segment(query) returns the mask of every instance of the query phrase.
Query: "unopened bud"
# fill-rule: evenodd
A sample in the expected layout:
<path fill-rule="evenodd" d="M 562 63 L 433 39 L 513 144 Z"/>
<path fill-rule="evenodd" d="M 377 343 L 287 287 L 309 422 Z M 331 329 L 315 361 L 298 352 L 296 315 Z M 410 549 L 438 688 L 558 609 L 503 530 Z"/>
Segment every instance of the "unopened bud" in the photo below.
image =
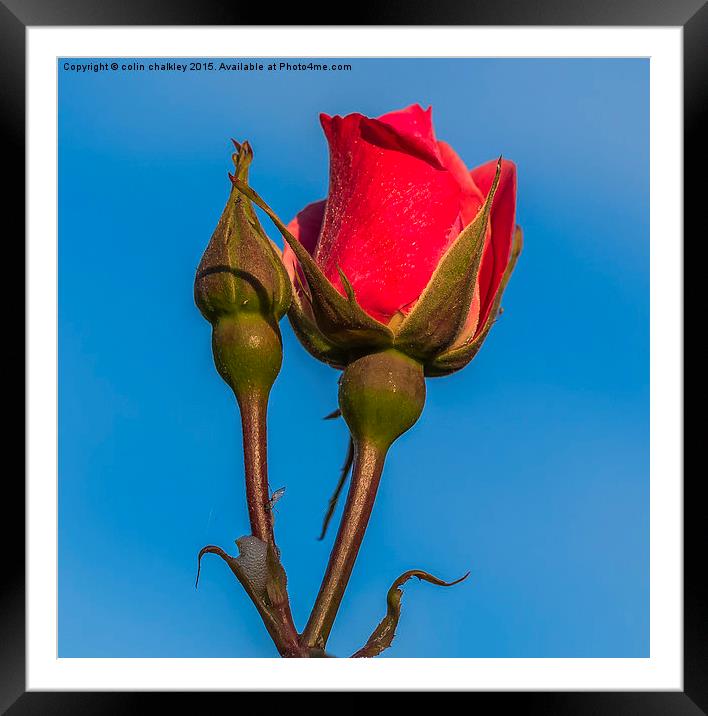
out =
<path fill-rule="evenodd" d="M 221 217 L 198 267 L 194 288 L 196 305 L 213 327 L 213 347 L 215 363 L 219 372 L 241 400 L 245 390 L 258 389 L 268 392 L 279 371 L 282 359 L 282 346 L 278 323 L 288 310 L 291 299 L 291 284 L 277 248 L 268 238 L 260 224 L 250 201 L 233 187 L 233 181 L 246 180 L 253 155 L 249 143 L 235 143 L 236 151 L 233 156 L 235 168 L 230 195 Z"/>

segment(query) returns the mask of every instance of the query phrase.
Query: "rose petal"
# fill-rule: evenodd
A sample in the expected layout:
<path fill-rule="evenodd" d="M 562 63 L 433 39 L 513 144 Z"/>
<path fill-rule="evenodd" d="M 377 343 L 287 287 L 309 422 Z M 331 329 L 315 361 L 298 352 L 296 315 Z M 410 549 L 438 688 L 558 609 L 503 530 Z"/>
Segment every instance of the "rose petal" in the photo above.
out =
<path fill-rule="evenodd" d="M 442 158 L 435 137 L 432 122 L 432 106 L 425 110 L 417 103 L 402 110 L 393 111 L 375 119 L 364 117 L 362 123 L 362 136 L 367 140 L 389 149 L 396 149 L 419 156 L 423 160 L 431 162 L 436 168 L 443 168 Z"/>
<path fill-rule="evenodd" d="M 292 221 L 287 225 L 287 229 L 295 236 L 309 253 L 313 254 L 321 228 L 325 210 L 326 200 L 320 200 L 310 204 L 300 211 Z M 299 288 L 295 279 L 295 270 L 300 268 L 294 253 L 286 241 L 282 257 L 286 269 L 295 288 Z M 301 273 L 300 279 L 304 282 L 304 277 Z"/>
<path fill-rule="evenodd" d="M 439 140 L 438 145 L 444 167 L 457 179 L 462 190 L 461 215 L 464 227 L 473 221 L 483 204 L 486 197 L 475 183 L 464 162 L 450 145 Z"/>
<path fill-rule="evenodd" d="M 321 115 L 321 121 L 330 146 L 330 187 L 323 223 L 314 256 L 324 273 L 344 296 L 338 269 L 342 270 L 353 286 L 358 303 L 374 318 L 386 322 L 399 310 L 408 311 L 424 289 L 444 252 L 456 235 L 451 229 L 459 218 L 462 192 L 456 178 L 442 166 L 437 143 L 432 147 L 427 140 L 433 135 L 429 111 L 411 108 L 384 116 L 385 120 L 370 120 L 357 113 L 345 117 Z"/>

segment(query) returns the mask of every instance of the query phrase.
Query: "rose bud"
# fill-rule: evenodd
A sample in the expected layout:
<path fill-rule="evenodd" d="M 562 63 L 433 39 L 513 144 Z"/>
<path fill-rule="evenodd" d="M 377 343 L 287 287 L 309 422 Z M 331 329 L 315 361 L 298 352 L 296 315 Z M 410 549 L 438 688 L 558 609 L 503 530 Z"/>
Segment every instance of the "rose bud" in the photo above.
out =
<path fill-rule="evenodd" d="M 279 371 L 282 360 L 282 348 L 278 322 L 287 311 L 291 298 L 290 282 L 277 249 L 269 240 L 260 224 L 250 201 L 232 185 L 235 180 L 246 180 L 253 155 L 248 142 L 240 143 L 233 141 L 237 151 L 233 155 L 235 170 L 230 194 L 220 219 L 198 267 L 194 287 L 195 302 L 204 316 L 213 325 L 213 350 L 217 369 L 241 402 L 245 393 L 256 388 L 267 393 Z"/>
<path fill-rule="evenodd" d="M 515 226 L 516 168 L 509 160 L 492 161 L 470 171 L 450 146 L 435 139 L 430 111 L 415 105 L 374 119 L 358 114 L 320 118 L 331 150 L 329 198 L 306 206 L 287 227 L 244 182 L 236 184 L 272 217 L 287 242 L 282 256 L 295 289 L 289 317 L 300 342 L 317 358 L 340 368 L 361 354 L 392 347 L 423 363 L 425 375 L 443 375 L 462 368 L 476 354 L 498 313 L 501 296 L 521 247 L 521 230 Z"/>

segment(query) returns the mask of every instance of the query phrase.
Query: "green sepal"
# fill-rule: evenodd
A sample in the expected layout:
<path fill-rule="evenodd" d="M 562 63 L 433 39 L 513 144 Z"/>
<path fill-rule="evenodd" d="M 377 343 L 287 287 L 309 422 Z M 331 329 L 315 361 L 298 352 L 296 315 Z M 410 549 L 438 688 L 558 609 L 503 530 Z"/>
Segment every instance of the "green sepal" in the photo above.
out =
<path fill-rule="evenodd" d="M 237 151 L 232 155 L 236 172 L 231 176 L 231 190 L 225 207 L 197 269 L 194 287 L 195 302 L 206 319 L 213 324 L 223 316 L 239 312 L 256 312 L 269 319 L 280 320 L 288 310 L 292 295 L 291 283 L 277 250 L 267 237 L 250 202 L 232 184 L 247 177 L 253 154 L 249 142 L 234 142 Z"/>
<path fill-rule="evenodd" d="M 375 657 L 391 646 L 400 617 L 403 592 L 400 587 L 412 577 L 440 586 L 449 587 L 461 582 L 469 576 L 469 572 L 459 579 L 451 582 L 446 582 L 422 570 L 410 570 L 401 575 L 393 584 L 387 593 L 387 614 L 373 632 L 364 646 L 352 655 L 352 658 L 362 658 Z"/>
<path fill-rule="evenodd" d="M 232 155 L 232 160 L 234 164 L 235 170 L 234 174 L 229 175 L 232 181 L 236 179 L 247 181 L 249 169 L 253 159 L 253 152 L 248 140 L 241 143 L 232 138 L 232 142 L 236 150 Z"/>
<path fill-rule="evenodd" d="M 480 333 L 473 339 L 457 347 L 452 348 L 444 352 L 425 365 L 425 376 L 430 377 L 437 377 L 447 375 L 463 368 L 476 356 L 498 316 L 502 298 L 505 289 L 513 272 L 523 245 L 523 235 L 520 227 L 516 225 L 513 241 L 511 254 L 506 268 L 484 327 Z"/>
<path fill-rule="evenodd" d="M 335 368 L 341 368 L 347 364 L 347 351 L 329 340 L 320 330 L 314 322 L 307 314 L 298 297 L 295 293 L 288 313 L 288 317 L 294 332 L 301 343 L 312 356 L 325 363 Z"/>
<path fill-rule="evenodd" d="M 368 315 L 357 302 L 352 292 L 346 297 L 342 296 L 322 272 L 310 254 L 257 193 L 245 182 L 236 180 L 234 184 L 244 195 L 263 210 L 273 222 L 293 251 L 305 275 L 312 297 L 312 308 L 315 319 L 321 333 L 332 343 L 348 350 L 357 349 L 373 350 L 391 346 L 393 341 L 393 333 L 388 327 Z M 349 281 L 344 281 L 345 289 L 349 285 Z"/>
<path fill-rule="evenodd" d="M 425 361 L 439 354 L 454 342 L 468 315 L 473 298 L 477 276 L 481 260 L 492 202 L 498 185 L 501 169 L 500 157 L 492 185 L 484 203 L 474 220 L 463 229 L 444 255 L 413 309 L 400 324 L 396 332 L 394 345 L 399 350 L 420 360 Z"/>

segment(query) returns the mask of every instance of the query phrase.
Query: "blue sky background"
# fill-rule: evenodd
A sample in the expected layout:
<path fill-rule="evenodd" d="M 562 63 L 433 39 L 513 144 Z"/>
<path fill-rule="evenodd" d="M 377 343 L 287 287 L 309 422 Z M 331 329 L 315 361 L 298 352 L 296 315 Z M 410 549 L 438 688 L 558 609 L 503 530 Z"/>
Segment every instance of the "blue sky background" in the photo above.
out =
<path fill-rule="evenodd" d="M 518 222 L 525 228 L 525 249 L 504 299 L 505 312 L 474 362 L 455 376 L 430 380 L 424 417 L 392 448 L 371 524 L 330 642 L 330 651 L 343 657 L 362 645 L 385 611 L 385 591 L 402 571 L 420 567 L 448 580 L 472 570 L 467 582 L 447 590 L 412 581 L 405 591 L 403 616 L 389 657 L 647 657 L 649 648 L 649 70 L 648 60 L 355 60 L 349 73 L 72 73 L 59 70 L 59 655 L 65 657 L 271 657 L 277 655 L 254 609 L 223 562 L 205 558 L 199 590 L 195 590 L 196 554 L 208 542 L 236 551 L 233 540 L 249 531 L 242 484 L 242 456 L 235 400 L 212 366 L 209 326 L 192 303 L 193 274 L 229 194 L 230 137 L 250 140 L 256 153 L 251 182 L 284 220 L 326 192 L 329 160 L 317 113 L 361 112 L 373 116 L 416 102 L 432 106 L 436 130 L 471 167 L 502 154 L 519 164 Z M 283 322 L 285 363 L 272 395 L 269 427 L 271 486 L 287 486 L 275 524 L 297 625 L 303 627 L 319 585 L 335 530 L 322 543 L 315 540 L 347 443 L 344 423 L 320 419 L 336 407 L 336 372 L 308 356 Z"/>

